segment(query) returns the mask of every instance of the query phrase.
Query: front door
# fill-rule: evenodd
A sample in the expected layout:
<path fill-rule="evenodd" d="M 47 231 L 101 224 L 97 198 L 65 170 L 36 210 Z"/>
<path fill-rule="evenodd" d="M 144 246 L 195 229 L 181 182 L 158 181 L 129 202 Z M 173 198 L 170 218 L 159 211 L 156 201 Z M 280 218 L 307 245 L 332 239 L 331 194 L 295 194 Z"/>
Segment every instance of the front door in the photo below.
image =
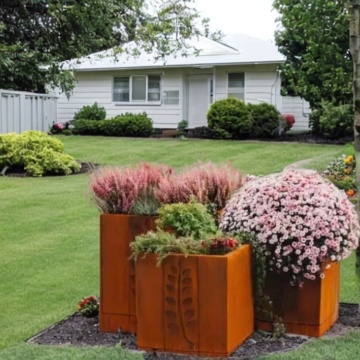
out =
<path fill-rule="evenodd" d="M 192 128 L 202 126 L 207 126 L 207 117 L 206 117 L 210 104 L 210 91 L 211 85 L 210 80 L 213 79 L 208 76 L 198 76 L 194 77 L 190 76 L 188 80 L 189 91 L 188 92 L 188 116 L 189 128 Z"/>

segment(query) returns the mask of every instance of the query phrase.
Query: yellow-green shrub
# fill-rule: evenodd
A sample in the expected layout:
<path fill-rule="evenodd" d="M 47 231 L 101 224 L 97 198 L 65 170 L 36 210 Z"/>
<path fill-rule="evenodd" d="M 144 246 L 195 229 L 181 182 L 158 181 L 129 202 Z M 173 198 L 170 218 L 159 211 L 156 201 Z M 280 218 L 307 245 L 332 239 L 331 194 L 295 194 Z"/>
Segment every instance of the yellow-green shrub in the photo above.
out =
<path fill-rule="evenodd" d="M 69 174 L 80 170 L 80 167 L 73 157 L 64 153 L 64 144 L 59 140 L 50 136 L 45 133 L 37 131 L 27 131 L 20 134 L 13 133 L 5 134 L 0 134 L 0 168 L 10 167 L 19 167 L 24 169 L 29 176 L 40 176 L 48 174 L 59 174 L 57 175 Z"/>

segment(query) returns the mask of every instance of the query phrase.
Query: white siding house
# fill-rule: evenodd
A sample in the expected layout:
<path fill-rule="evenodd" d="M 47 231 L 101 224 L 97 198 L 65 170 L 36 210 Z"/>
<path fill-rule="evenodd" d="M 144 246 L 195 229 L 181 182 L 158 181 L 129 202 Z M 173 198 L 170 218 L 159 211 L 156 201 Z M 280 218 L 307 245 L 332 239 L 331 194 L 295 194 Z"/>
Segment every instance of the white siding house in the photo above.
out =
<path fill-rule="evenodd" d="M 281 81 L 278 66 L 285 60 L 272 43 L 242 35 L 226 36 L 223 44 L 201 36 L 193 45 L 200 50 L 200 55 L 178 56 L 170 56 L 164 61 L 155 61 L 151 54 L 142 54 L 138 57 L 133 57 L 123 52 L 115 58 L 111 50 L 96 54 L 66 65 L 75 72 L 77 84 L 69 100 L 62 94 L 58 101 L 58 121 L 63 122 L 71 120 L 76 112 L 85 105 L 92 105 L 95 101 L 106 109 L 108 118 L 127 112 L 146 112 L 152 120 L 155 128 L 169 129 L 176 128 L 178 123 L 184 119 L 188 120 L 190 128 L 207 125 L 206 114 L 212 102 L 219 99 L 230 97 L 236 97 L 250 103 L 266 102 L 275 105 L 281 113 L 283 100 L 280 95 Z M 285 113 L 292 113 L 291 109 L 287 107 Z"/>

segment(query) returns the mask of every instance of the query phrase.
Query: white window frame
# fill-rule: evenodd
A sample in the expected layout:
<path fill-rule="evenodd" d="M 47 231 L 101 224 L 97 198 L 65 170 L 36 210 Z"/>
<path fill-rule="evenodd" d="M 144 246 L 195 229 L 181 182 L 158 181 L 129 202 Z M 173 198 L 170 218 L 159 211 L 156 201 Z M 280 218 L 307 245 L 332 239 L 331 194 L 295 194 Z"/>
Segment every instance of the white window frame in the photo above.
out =
<path fill-rule="evenodd" d="M 236 94 L 241 94 L 243 95 L 243 99 L 242 99 L 236 98 L 245 102 L 245 96 L 246 80 L 246 76 L 245 72 L 233 71 L 227 73 L 227 96 L 229 99 L 229 93 Z M 240 89 L 238 88 L 229 88 L 230 80 L 229 78 L 231 74 L 243 74 L 244 80 L 244 82 L 243 91 L 230 91 L 230 89 Z"/>
<path fill-rule="evenodd" d="M 163 92 L 162 104 L 165 106 L 179 106 L 180 104 L 180 90 L 178 89 L 173 89 L 175 90 L 169 89 L 168 89 L 164 91 Z M 172 103 L 166 102 L 169 100 L 175 100 L 176 102 L 177 103 Z M 177 93 L 177 96 L 169 96 L 170 94 L 168 93 Z"/>
<path fill-rule="evenodd" d="M 116 105 L 140 105 L 138 104 L 145 105 L 161 105 L 162 97 L 162 76 L 157 74 L 150 74 L 146 75 L 140 74 L 135 74 L 133 75 L 121 75 L 113 77 L 112 90 L 112 102 L 116 103 Z M 114 93 L 115 87 L 115 78 L 129 78 L 129 101 L 118 101 L 114 99 L 115 91 Z M 146 90 L 145 88 L 146 100 L 132 100 L 133 94 L 132 92 L 133 88 L 133 77 L 145 77 L 145 82 Z M 148 100 L 149 94 L 149 77 L 154 76 L 159 77 L 159 82 L 160 86 L 159 91 L 159 100 L 155 101 Z"/>

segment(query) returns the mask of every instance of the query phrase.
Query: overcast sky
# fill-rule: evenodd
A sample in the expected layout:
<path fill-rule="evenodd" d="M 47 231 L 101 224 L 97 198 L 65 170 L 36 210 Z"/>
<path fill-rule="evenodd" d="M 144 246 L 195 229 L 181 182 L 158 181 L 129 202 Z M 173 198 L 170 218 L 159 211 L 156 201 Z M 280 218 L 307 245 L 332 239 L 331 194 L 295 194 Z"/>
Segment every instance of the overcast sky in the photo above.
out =
<path fill-rule="evenodd" d="M 202 17 L 210 17 L 211 30 L 221 29 L 225 34 L 234 33 L 241 33 L 267 40 L 273 40 L 276 26 L 274 21 L 278 14 L 272 8 L 272 4 L 273 0 L 195 0 L 194 6 L 200 13 Z"/>

